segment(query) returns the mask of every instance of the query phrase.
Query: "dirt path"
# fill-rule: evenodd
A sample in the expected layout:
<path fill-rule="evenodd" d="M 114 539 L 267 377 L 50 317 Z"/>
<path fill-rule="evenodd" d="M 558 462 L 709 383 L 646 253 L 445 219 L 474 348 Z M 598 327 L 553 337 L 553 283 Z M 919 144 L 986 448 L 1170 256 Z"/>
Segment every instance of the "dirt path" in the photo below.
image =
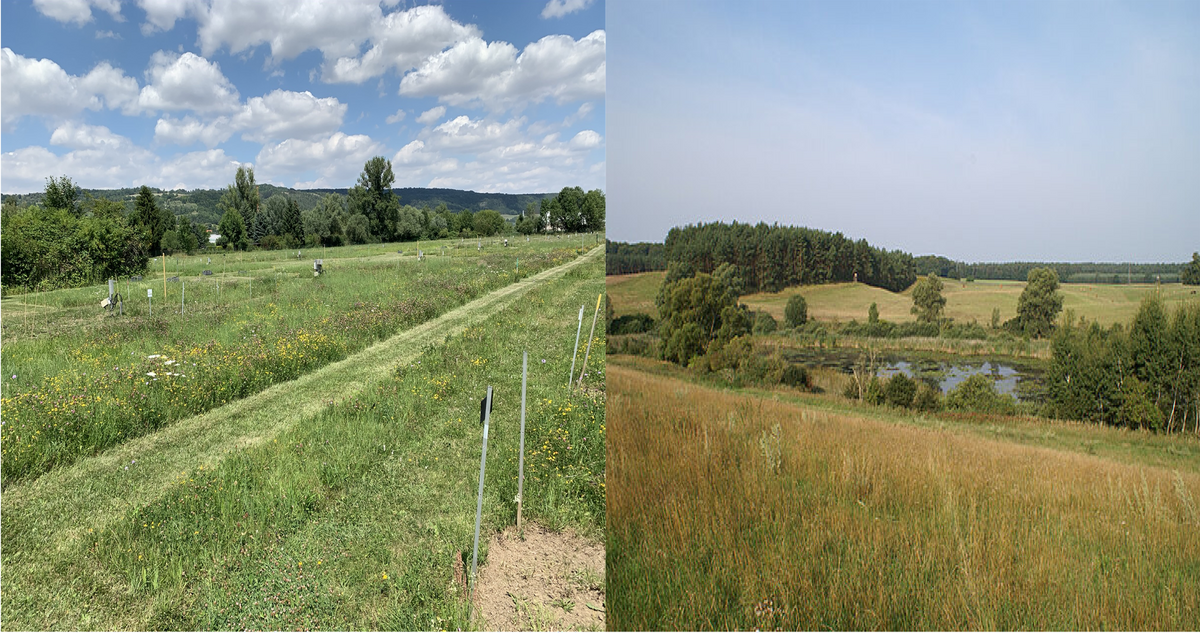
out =
<path fill-rule="evenodd" d="M 523 540 L 513 526 L 494 536 L 488 548 L 487 565 L 480 571 L 474 602 L 483 623 L 482 630 L 512 631 L 517 630 L 599 630 L 605 629 L 605 545 L 567 532 L 554 533 L 534 524 L 526 526 Z"/>
<path fill-rule="evenodd" d="M 164 494 L 181 471 L 216 467 L 225 456 L 240 449 L 265 442 L 333 402 L 352 397 L 400 364 L 414 359 L 425 347 L 436 345 L 520 299 L 528 291 L 604 253 L 598 246 L 575 260 L 514 283 L 374 345 L 346 359 L 206 413 L 173 424 L 153 434 L 136 438 L 103 453 L 6 490 L 0 503 L 0 516 L 3 522 L 4 563 L 0 570 L 5 588 L 38 583 L 38 578 L 53 579 L 53 563 L 78 548 L 88 530 L 100 530 L 130 509 L 146 505 Z"/>

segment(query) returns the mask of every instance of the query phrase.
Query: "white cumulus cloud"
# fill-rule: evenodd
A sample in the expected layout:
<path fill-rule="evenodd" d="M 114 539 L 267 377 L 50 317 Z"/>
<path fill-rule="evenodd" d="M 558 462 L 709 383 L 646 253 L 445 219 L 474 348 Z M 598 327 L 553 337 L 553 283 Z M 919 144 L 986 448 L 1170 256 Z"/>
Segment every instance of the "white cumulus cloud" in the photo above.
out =
<path fill-rule="evenodd" d="M 441 119 L 445 115 L 446 109 L 444 106 L 437 106 L 422 113 L 416 120 L 419 123 L 427 125 L 435 122 Z"/>
<path fill-rule="evenodd" d="M 5 47 L 0 52 L 0 74 L 3 78 L 0 100 L 4 131 L 11 131 L 19 119 L 25 116 L 38 116 L 54 118 L 63 118 L 75 115 L 84 109 L 98 110 L 105 107 L 112 109 L 132 104 L 137 94 L 137 81 L 105 62 L 98 63 L 86 76 L 71 76 L 52 60 L 27 58 Z"/>
<path fill-rule="evenodd" d="M 336 132 L 327 138 L 314 140 L 288 139 L 276 144 L 268 144 L 259 152 L 255 162 L 262 174 L 264 182 L 272 178 L 278 178 L 302 172 L 315 171 L 328 181 L 351 182 L 369 158 L 385 153 L 384 147 L 366 135 L 347 135 L 341 132 Z"/>
<path fill-rule="evenodd" d="M 404 72 L 421 64 L 430 56 L 457 42 L 480 36 L 475 26 L 461 24 L 452 19 L 439 5 L 425 5 L 383 16 L 370 30 L 371 47 L 360 56 L 356 54 L 332 57 L 327 50 L 322 75 L 323 81 L 337 83 L 360 83 L 393 69 L 399 72 Z"/>
<path fill-rule="evenodd" d="M 481 38 L 471 38 L 427 59 L 418 69 L 406 75 L 401 82 L 398 94 L 411 97 L 435 96 L 445 103 L 460 105 L 477 102 L 493 109 L 503 109 L 529 102 L 535 103 L 551 98 L 561 103 L 602 98 L 605 92 L 606 34 L 602 29 L 577 40 L 565 35 L 550 35 L 530 44 L 518 55 L 515 47 L 504 42 L 485 43 Z"/>
<path fill-rule="evenodd" d="M 402 107 L 393 114 L 385 118 L 385 122 L 388 124 L 392 124 L 397 123 L 404 120 L 407 115 L 406 111 Z"/>
<path fill-rule="evenodd" d="M 115 21 L 124 21 L 120 13 L 120 0 L 33 0 L 33 5 L 38 12 L 62 23 L 69 23 L 73 22 L 78 25 L 82 25 L 93 20 L 92 7 L 102 10 L 110 14 Z"/>
<path fill-rule="evenodd" d="M 138 107 L 148 111 L 191 110 L 197 112 L 230 112 L 238 106 L 239 98 L 237 89 L 221 72 L 219 65 L 193 53 L 187 52 L 181 55 L 166 51 L 158 51 L 151 56 L 150 65 L 145 74 L 148 84 L 142 88 L 138 98 Z"/>
<path fill-rule="evenodd" d="M 591 5 L 594 0 L 550 0 L 543 9 L 541 16 L 543 18 L 558 18 L 584 9 Z"/>

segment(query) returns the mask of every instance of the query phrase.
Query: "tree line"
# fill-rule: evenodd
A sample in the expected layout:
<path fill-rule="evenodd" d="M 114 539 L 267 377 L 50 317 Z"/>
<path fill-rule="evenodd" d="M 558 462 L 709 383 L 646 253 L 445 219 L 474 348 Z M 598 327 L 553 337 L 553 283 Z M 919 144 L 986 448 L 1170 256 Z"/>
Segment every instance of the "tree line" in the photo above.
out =
<path fill-rule="evenodd" d="M 667 268 L 663 244 L 650 242 L 626 243 L 606 240 L 606 275 L 630 274 L 663 270 Z"/>
<path fill-rule="evenodd" d="M 663 245 L 670 277 L 685 277 L 697 273 L 710 273 L 723 263 L 730 263 L 748 292 L 775 292 L 794 285 L 857 281 L 896 292 L 902 291 L 917 279 L 912 255 L 898 250 L 889 251 L 870 246 L 865 239 L 854 241 L 841 234 L 807 228 L 772 225 L 715 222 L 671 228 Z M 673 264 L 680 272 L 673 274 L 669 271 Z"/>
<path fill-rule="evenodd" d="M 981 279 L 1024 281 L 1034 268 L 1047 268 L 1052 270 L 1063 283 L 1153 283 L 1160 281 L 1166 283 L 1181 281 L 1182 273 L 1187 269 L 1184 264 L 1174 263 L 1135 264 L 1117 263 L 1008 262 L 968 263 L 957 261 L 942 256 L 927 255 L 914 258 L 915 270 L 918 275 L 935 274 L 943 278 L 962 279 L 972 278 Z"/>
<path fill-rule="evenodd" d="M 498 211 L 487 209 L 474 213 L 468 210 L 452 212 L 443 203 L 436 208 L 402 205 L 392 187 L 395 177 L 390 161 L 379 155 L 367 161 L 356 184 L 345 196 L 328 192 L 313 209 L 302 211 L 294 198 L 277 193 L 263 203 L 255 183 L 253 168 L 240 168 L 218 204 L 223 213 L 218 229 L 218 245 L 243 250 L 255 246 L 262 248 L 292 248 L 302 245 L 316 246 L 441 239 L 449 237 L 485 237 L 512 232 L 528 234 L 551 230 L 574 232 L 604 230 L 605 198 L 600 190 L 585 192 L 580 187 L 567 187 L 555 196 L 541 199 L 540 204 L 530 203 L 511 226 Z"/>
<path fill-rule="evenodd" d="M 48 178 L 45 191 L 37 196 L 37 204 L 20 205 L 30 197 L 5 196 L 2 210 L 0 285 L 6 293 L 16 288 L 47 289 L 88 285 L 109 278 L 144 274 L 149 257 L 209 247 L 209 235 L 216 229 L 218 247 L 242 250 L 371 243 L 555 231 L 578 232 L 603 231 L 605 219 L 605 195 L 600 191 L 568 186 L 555 195 L 530 202 L 513 223 L 493 209 L 451 211 L 444 203 L 435 208 L 403 205 L 391 186 L 395 179 L 391 163 L 381 156 L 368 160 L 355 186 L 344 196 L 330 192 L 312 202 L 310 194 L 296 195 L 290 190 L 256 183 L 253 168 L 240 167 L 216 203 L 221 212 L 219 224 L 194 223 L 187 208 L 177 216 L 180 204 L 178 194 L 158 192 L 144 185 L 132 191 L 132 211 L 126 199 L 110 191 L 99 197 L 78 187 L 69 177 Z M 261 191 L 275 192 L 264 199 Z"/>

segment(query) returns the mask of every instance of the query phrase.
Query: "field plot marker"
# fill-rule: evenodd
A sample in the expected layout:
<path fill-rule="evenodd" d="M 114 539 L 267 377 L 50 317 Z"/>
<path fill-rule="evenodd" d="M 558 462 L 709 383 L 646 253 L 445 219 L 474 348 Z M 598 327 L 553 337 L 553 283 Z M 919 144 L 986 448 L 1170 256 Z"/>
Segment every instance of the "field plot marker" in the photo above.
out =
<path fill-rule="evenodd" d="M 473 599 L 476 582 L 478 547 L 481 520 L 483 497 L 484 479 L 491 405 L 493 392 L 489 384 L 487 391 L 482 414 L 484 428 L 483 435 L 480 476 L 478 493 L 477 512 L 475 525 L 472 564 L 470 580 L 471 584 L 471 593 L 468 616 L 470 621 L 470 612 L 473 607 Z"/>
<path fill-rule="evenodd" d="M 573 353 L 572 364 L 567 385 L 568 389 L 574 379 L 574 369 L 581 331 L 582 319 L 584 308 L 585 306 L 581 305 L 578 316 L 577 336 Z"/>
<path fill-rule="evenodd" d="M 586 369 L 587 360 L 590 355 L 590 350 L 592 343 L 598 312 L 603 295 L 603 293 L 599 294 L 594 315 L 585 357 L 578 380 L 578 386 L 582 387 L 582 382 Z"/>
<path fill-rule="evenodd" d="M 517 514 L 517 525 L 518 533 L 521 533 L 522 527 L 523 489 L 523 482 L 524 478 L 523 471 L 524 451 L 525 429 L 526 407 L 526 386 L 528 355 L 527 351 L 523 352 L 522 371 L 521 409 L 520 424 L 519 463 L 519 473 L 517 503 L 518 503 Z"/>
<path fill-rule="evenodd" d="M 149 308 L 149 315 L 152 319 L 152 288 L 147 288 L 147 293 Z"/>
<path fill-rule="evenodd" d="M 181 281 L 181 316 L 185 315 L 184 314 L 185 300 L 186 290 L 186 282 Z"/>

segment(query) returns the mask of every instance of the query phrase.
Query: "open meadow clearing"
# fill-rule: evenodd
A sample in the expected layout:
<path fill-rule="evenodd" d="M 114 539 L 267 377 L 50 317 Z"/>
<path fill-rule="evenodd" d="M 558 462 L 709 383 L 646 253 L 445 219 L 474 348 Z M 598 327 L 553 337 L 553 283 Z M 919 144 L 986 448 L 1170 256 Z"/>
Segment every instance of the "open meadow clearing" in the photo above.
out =
<path fill-rule="evenodd" d="M 3 502 L 4 629 L 412 629 L 488 627 L 478 610 L 469 620 L 461 575 L 469 567 L 480 448 L 479 401 L 489 384 L 495 388 L 479 565 L 485 570 L 488 537 L 515 521 L 522 350 L 530 351 L 524 518 L 548 529 L 602 542 L 604 526 L 604 338 L 596 336 L 582 390 L 566 390 L 579 304 L 593 305 L 603 288 L 603 254 L 597 247 L 581 258 L 557 239 L 535 250 L 536 239 L 523 253 L 519 283 L 510 269 L 490 293 L 483 277 L 476 298 L 436 306 L 424 323 L 396 322 L 390 332 L 366 330 L 347 335 L 337 355 L 284 378 L 263 380 L 245 393 L 118 438 L 111 446 L 76 453 L 38 475 L 30 471 L 5 486 Z M 223 318 L 195 319 L 197 325 L 236 327 L 245 340 L 274 324 L 275 347 L 294 339 L 282 326 L 249 312 Z M 429 248 L 426 262 L 383 260 L 383 271 L 359 270 L 354 283 L 388 285 L 379 277 L 399 269 L 419 278 L 413 294 L 424 298 L 437 287 L 415 267 L 435 263 Z M 547 606 L 522 596 L 530 621 L 556 623 L 555 610 L 603 611 L 603 605 L 577 605 L 565 598 Z M 448 259 L 446 264 L 492 276 L 485 253 Z M 586 569 L 571 569 L 569 588 L 594 592 L 604 581 Z M 138 354 L 176 360 L 178 352 L 149 346 Z M 326 285 L 337 279 L 338 260 L 328 256 Z M 314 283 L 300 275 L 291 284 Z"/>
<path fill-rule="evenodd" d="M 125 315 L 113 316 L 98 307 L 109 291 L 105 285 L 6 298 L 2 307 L 3 343 L 4 421 L 0 431 L 4 487 L 181 419 L 238 399 L 348 356 L 372 343 L 517 280 L 574 258 L 586 236 L 513 240 L 510 246 L 449 241 L 333 248 L 326 250 L 322 277 L 313 277 L 313 262 L 322 251 L 257 252 L 223 256 L 168 257 L 168 274 L 179 279 L 167 282 L 153 264 L 142 281 L 117 280 Z"/>
<path fill-rule="evenodd" d="M 786 389 L 733 391 L 698 384 L 695 376 L 666 363 L 616 355 L 609 358 L 609 449 L 608 532 L 609 627 L 617 629 L 1195 629 L 1200 617 L 1200 445 L 1194 437 L 1160 435 L 1065 422 L 971 414 L 922 414 L 862 405 Z"/>
<path fill-rule="evenodd" d="M 881 319 L 894 322 L 913 322 L 911 289 L 897 293 L 860 283 L 833 283 L 793 287 L 777 293 L 759 293 L 742 296 L 739 300 L 753 310 L 765 311 L 782 323 L 787 300 L 798 293 L 807 300 L 809 318 L 820 321 L 866 321 L 869 304 L 876 303 Z M 1160 292 L 1165 305 L 1172 308 L 1195 298 L 1194 288 L 1180 284 L 1096 284 L 1064 283 L 1058 287 L 1063 296 L 1063 309 L 1107 326 L 1117 322 L 1126 323 L 1135 315 L 1142 299 L 1155 292 Z M 999 308 L 1002 322 L 1015 316 L 1018 299 L 1025 286 L 1025 282 L 982 280 L 968 282 L 945 279 L 943 294 L 946 299 L 945 315 L 961 323 L 975 321 L 981 324 L 989 324 L 994 308 Z M 616 317 L 641 312 L 658 318 L 654 302 L 665 275 L 664 271 L 634 274 L 608 276 L 608 283 Z"/>

